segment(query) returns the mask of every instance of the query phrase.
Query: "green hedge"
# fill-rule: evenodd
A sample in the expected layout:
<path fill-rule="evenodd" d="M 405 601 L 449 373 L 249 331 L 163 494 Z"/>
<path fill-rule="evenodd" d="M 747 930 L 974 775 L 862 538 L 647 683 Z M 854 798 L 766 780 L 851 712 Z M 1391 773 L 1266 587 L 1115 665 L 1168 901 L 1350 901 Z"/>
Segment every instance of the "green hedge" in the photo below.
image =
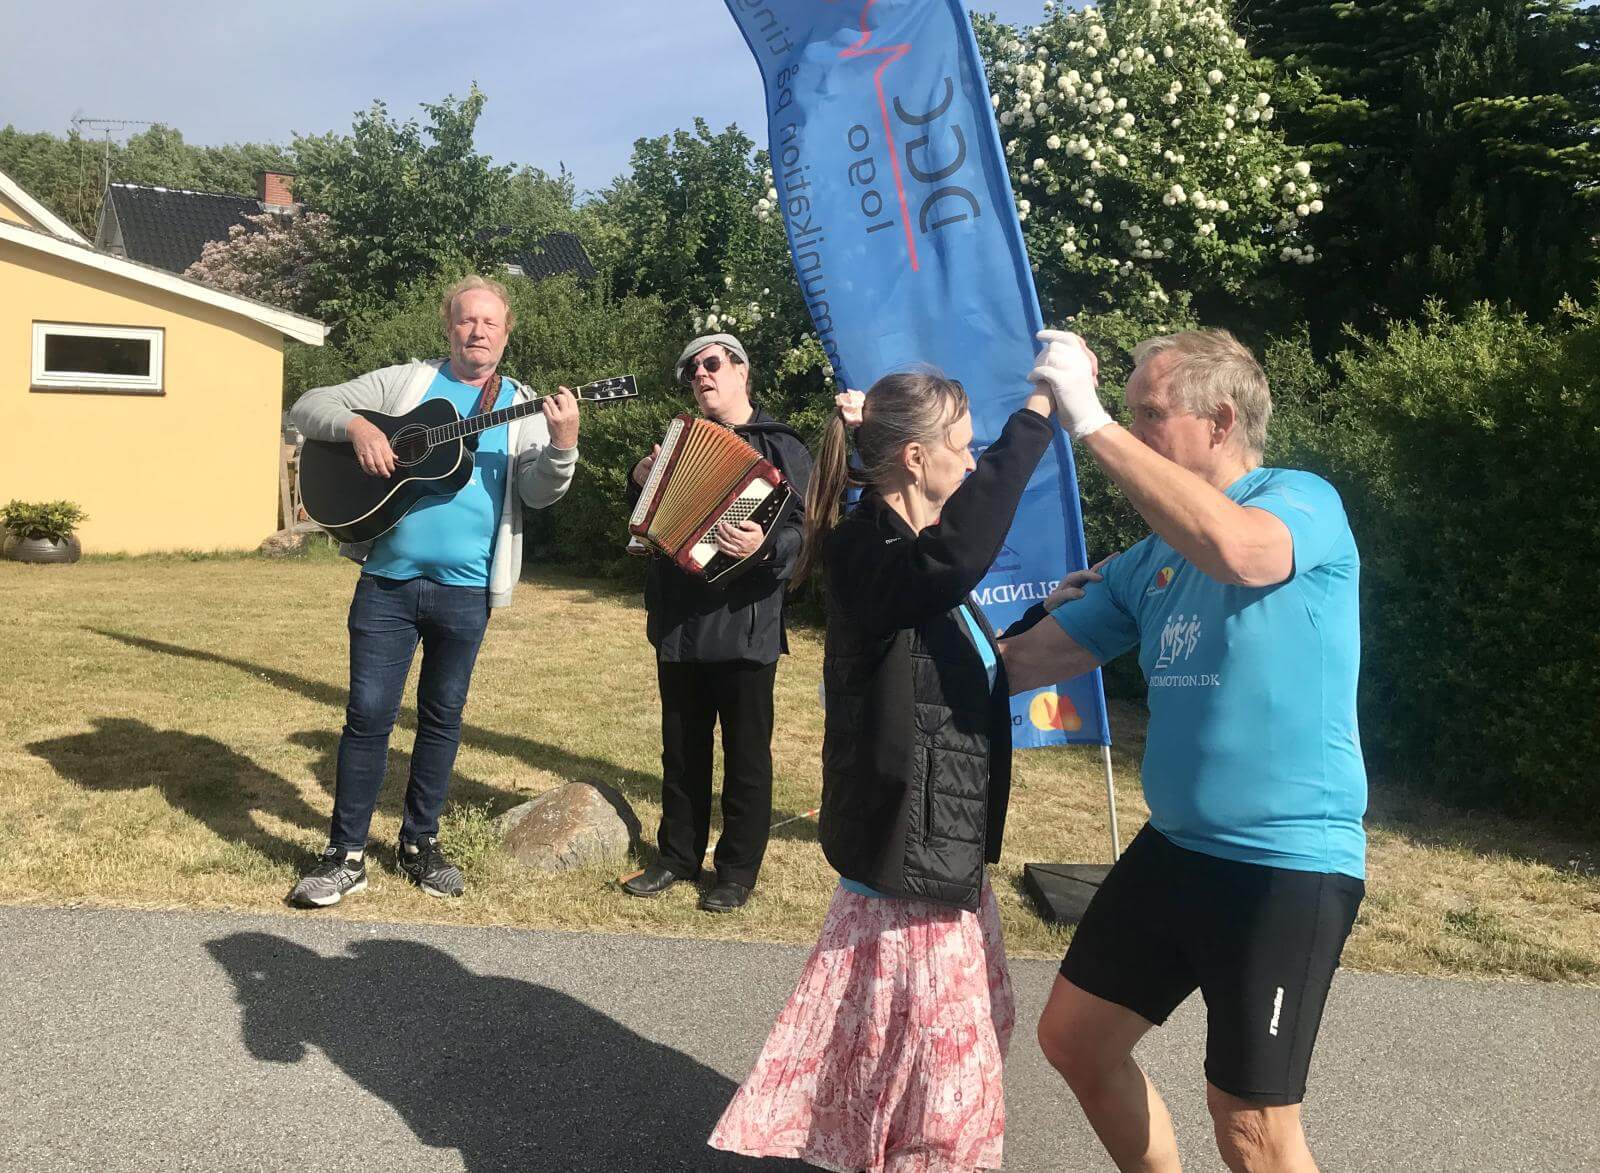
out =
<path fill-rule="evenodd" d="M 1548 327 L 1480 305 L 1456 320 L 1433 308 L 1422 323 L 1393 326 L 1384 339 L 1354 338 L 1328 370 L 1314 362 L 1303 340 L 1275 345 L 1267 363 L 1279 405 L 1268 462 L 1311 468 L 1329 477 L 1343 495 L 1363 558 L 1362 728 L 1368 757 L 1380 770 L 1462 803 L 1544 814 L 1600 828 L 1600 712 L 1592 680 L 1600 651 L 1600 367 L 1600 322 L 1576 308 Z"/>

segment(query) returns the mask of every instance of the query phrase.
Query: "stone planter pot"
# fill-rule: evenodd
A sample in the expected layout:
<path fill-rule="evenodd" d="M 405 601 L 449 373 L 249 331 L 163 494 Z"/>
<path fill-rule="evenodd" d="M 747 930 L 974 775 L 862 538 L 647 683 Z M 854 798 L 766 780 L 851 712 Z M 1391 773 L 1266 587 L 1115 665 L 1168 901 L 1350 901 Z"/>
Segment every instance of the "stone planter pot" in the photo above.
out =
<path fill-rule="evenodd" d="M 46 538 L 24 538 L 8 532 L 3 545 L 3 556 L 8 559 L 28 563 L 45 564 L 76 563 L 81 556 L 81 545 L 75 534 L 60 542 Z"/>

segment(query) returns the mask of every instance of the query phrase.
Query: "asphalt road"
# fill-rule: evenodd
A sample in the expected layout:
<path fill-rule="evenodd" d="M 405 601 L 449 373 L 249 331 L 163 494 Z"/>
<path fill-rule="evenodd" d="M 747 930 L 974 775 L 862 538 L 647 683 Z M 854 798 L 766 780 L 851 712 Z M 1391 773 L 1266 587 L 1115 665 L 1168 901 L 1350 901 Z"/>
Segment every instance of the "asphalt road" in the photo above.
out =
<path fill-rule="evenodd" d="M 6 963 L 0 1010 L 0 1168 L 8 1170 L 269 1170 L 308 1169 L 694 1171 L 801 1169 L 795 1162 L 733 1160 L 702 1142 L 759 1048 L 802 963 L 803 951 L 785 947 L 489 929 L 357 924 L 314 915 L 273 917 L 0 908 Z M 1313 1146 L 1324 1170 L 1561 1171 L 1600 1169 L 1600 990 L 1341 974 L 1331 999 L 1305 1110 Z M 1047 962 L 1014 962 L 1020 1024 L 1008 1069 L 1007 1171 L 1078 1171 L 1110 1168 L 1071 1097 L 1042 1060 L 1030 1035 L 1055 968 Z M 1193 1000 L 1142 1045 L 1139 1057 L 1168 1096 L 1189 1170 L 1217 1169 L 1201 1092 L 1202 1008 Z"/>

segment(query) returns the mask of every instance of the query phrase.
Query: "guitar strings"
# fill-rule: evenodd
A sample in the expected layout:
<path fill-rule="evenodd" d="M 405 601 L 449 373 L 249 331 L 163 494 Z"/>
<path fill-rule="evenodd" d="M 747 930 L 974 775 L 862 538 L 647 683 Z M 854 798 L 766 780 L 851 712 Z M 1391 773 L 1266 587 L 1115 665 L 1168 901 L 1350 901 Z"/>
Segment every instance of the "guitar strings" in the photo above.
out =
<path fill-rule="evenodd" d="M 514 404 L 506 408 L 427 429 L 423 440 L 429 448 L 448 440 L 461 438 L 531 414 L 551 395 L 546 394 L 521 404 Z M 631 376 L 620 376 L 581 386 L 575 394 L 581 400 L 585 393 L 613 385 L 619 390 L 606 399 L 632 397 L 626 392 Z M 589 396 L 589 402 L 602 401 L 597 396 Z"/>

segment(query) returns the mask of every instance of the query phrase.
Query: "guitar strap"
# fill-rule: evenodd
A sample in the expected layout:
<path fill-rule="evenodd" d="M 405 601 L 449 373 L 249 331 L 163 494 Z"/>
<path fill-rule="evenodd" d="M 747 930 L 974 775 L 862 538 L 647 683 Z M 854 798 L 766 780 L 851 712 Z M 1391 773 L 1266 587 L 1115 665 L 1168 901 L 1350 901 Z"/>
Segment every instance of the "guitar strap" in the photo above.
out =
<path fill-rule="evenodd" d="M 477 404 L 471 415 L 476 416 L 484 414 L 492 410 L 499 397 L 501 386 L 501 376 L 496 370 L 484 384 Z"/>

